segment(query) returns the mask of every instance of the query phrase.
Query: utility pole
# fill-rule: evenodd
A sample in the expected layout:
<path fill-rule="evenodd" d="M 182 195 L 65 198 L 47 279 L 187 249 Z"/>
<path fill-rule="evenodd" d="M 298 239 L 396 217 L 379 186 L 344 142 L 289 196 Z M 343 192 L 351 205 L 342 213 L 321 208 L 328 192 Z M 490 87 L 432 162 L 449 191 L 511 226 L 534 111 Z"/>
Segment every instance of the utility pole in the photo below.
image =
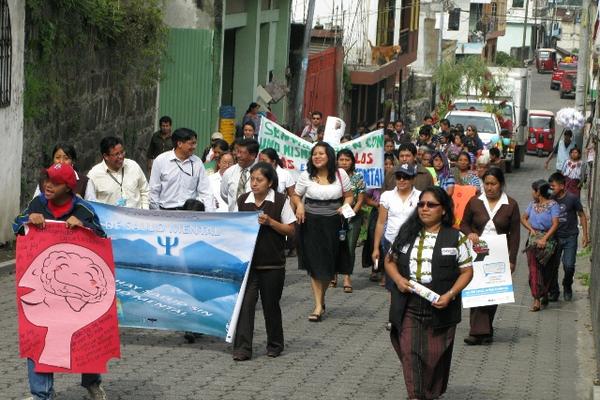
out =
<path fill-rule="evenodd" d="M 444 19 L 445 9 L 443 1 L 442 4 L 442 9 L 440 13 L 439 25 L 438 46 L 438 51 L 437 64 L 439 69 L 442 65 L 443 59 L 443 53 L 442 55 L 443 47 L 443 41 L 444 23 Z M 439 104 L 440 100 L 440 85 L 436 83 L 436 104 Z"/>
<path fill-rule="evenodd" d="M 295 101 L 294 108 L 295 112 L 294 125 L 294 129 L 301 127 L 303 124 L 303 112 L 304 96 L 308 63 L 308 51 L 310 42 L 315 5 L 315 0 L 309 0 L 308 5 L 308 11 L 306 19 L 306 25 L 304 35 L 302 50 L 302 57 L 300 73 L 298 78 L 297 87 L 295 95 Z"/>
<path fill-rule="evenodd" d="M 523 62 L 527 60 L 528 53 L 526 56 L 525 53 L 526 36 L 527 32 L 527 26 L 529 7 L 529 1 L 531 0 L 525 0 L 526 5 L 525 6 L 525 13 L 523 29 L 522 40 L 521 54 Z"/>
<path fill-rule="evenodd" d="M 580 26 L 580 36 L 578 65 L 575 104 L 576 109 L 585 115 L 585 108 L 587 81 L 589 71 L 590 35 L 590 0 L 583 0 L 582 5 L 582 12 Z M 579 148 L 581 148 L 583 136 L 580 134 L 574 138 Z"/>

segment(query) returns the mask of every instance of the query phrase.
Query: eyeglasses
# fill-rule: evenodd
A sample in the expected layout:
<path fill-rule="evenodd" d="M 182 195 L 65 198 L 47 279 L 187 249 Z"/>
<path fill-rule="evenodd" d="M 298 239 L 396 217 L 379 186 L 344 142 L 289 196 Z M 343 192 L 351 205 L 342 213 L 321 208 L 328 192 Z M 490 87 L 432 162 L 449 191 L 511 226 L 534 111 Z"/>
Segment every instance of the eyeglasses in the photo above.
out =
<path fill-rule="evenodd" d="M 417 207 L 420 208 L 424 208 L 426 205 L 427 207 L 428 208 L 436 208 L 440 206 L 442 204 L 429 201 L 420 201 L 417 203 Z"/>
<path fill-rule="evenodd" d="M 404 174 L 397 174 L 396 176 L 396 180 L 402 180 L 409 181 L 413 179 L 415 177 Z"/>

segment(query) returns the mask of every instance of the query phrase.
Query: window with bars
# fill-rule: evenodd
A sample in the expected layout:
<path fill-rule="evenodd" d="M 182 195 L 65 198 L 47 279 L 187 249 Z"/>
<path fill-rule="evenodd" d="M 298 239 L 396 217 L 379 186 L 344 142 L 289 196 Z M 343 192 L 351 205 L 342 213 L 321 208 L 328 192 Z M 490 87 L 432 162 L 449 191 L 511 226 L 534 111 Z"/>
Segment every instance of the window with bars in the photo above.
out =
<path fill-rule="evenodd" d="M 12 42 L 11 31 L 10 14 L 7 0 L 0 0 L 0 107 L 6 107 L 10 105 L 11 97 L 11 82 L 12 50 Z"/>

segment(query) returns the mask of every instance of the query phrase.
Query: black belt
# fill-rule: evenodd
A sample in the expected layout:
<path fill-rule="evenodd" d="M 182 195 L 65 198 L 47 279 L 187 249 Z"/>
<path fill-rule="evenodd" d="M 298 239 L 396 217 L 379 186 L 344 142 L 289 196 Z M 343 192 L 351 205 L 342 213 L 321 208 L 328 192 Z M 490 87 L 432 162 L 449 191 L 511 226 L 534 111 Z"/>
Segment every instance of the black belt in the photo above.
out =
<path fill-rule="evenodd" d="M 305 202 L 308 204 L 327 205 L 339 203 L 341 203 L 343 199 L 342 198 L 327 200 L 320 200 L 308 198 L 305 198 Z"/>

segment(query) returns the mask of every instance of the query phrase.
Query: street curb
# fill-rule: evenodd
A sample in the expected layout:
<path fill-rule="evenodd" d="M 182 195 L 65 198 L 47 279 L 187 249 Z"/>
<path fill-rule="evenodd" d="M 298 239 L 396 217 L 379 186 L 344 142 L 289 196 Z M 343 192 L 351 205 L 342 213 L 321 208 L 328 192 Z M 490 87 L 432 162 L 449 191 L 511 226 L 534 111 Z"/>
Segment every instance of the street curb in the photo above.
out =
<path fill-rule="evenodd" d="M 591 392 L 590 400 L 600 400 L 600 386 L 593 386 Z"/>
<path fill-rule="evenodd" d="M 0 262 L 0 276 L 7 275 L 13 273 L 15 269 L 15 259 L 11 259 L 13 260 L 9 260 L 2 262 Z"/>

